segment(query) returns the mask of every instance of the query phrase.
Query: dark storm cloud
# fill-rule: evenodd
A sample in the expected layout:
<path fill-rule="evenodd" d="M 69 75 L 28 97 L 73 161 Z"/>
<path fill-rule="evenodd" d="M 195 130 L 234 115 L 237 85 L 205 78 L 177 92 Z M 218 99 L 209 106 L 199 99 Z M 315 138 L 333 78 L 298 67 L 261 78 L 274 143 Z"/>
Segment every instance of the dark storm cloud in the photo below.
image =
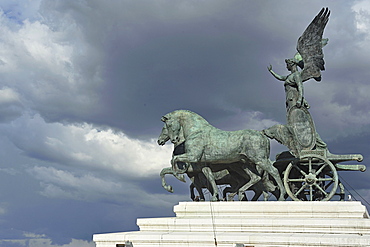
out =
<path fill-rule="evenodd" d="M 115 45 L 110 48 L 111 59 L 109 63 L 108 76 L 110 84 L 103 90 L 106 106 L 116 112 L 115 117 L 110 119 L 111 124 L 140 135 L 140 131 L 150 129 L 151 123 L 160 116 L 174 109 L 185 108 L 206 114 L 211 111 L 210 120 L 228 115 L 227 111 L 232 107 L 239 107 L 245 110 L 258 109 L 261 104 L 256 96 L 259 92 L 263 92 L 267 85 L 261 80 L 262 76 L 257 73 L 250 73 L 258 67 L 264 69 L 266 65 L 262 58 L 266 58 L 264 43 L 267 32 L 261 22 L 254 19 L 248 12 L 253 8 L 252 4 L 244 2 L 238 2 L 240 9 L 235 9 L 232 3 L 222 3 L 212 7 L 213 15 L 197 15 L 193 16 L 181 7 L 174 10 L 170 9 L 166 12 L 171 14 L 165 20 L 162 15 L 155 16 L 149 27 L 140 25 L 133 27 L 137 40 L 131 41 L 130 32 L 122 32 L 121 37 L 114 41 Z M 191 2 L 192 8 L 202 8 L 206 10 L 208 6 L 201 5 Z M 146 19 L 148 17 L 137 14 L 138 18 Z M 181 18 L 185 14 L 189 14 L 190 18 Z M 252 84 L 254 90 L 250 90 Z"/>
<path fill-rule="evenodd" d="M 90 122 L 118 128 L 131 136 L 145 137 L 157 135 L 157 130 L 161 124 L 158 119 L 164 114 L 175 109 L 187 108 L 206 116 L 210 122 L 217 122 L 221 119 L 232 119 L 241 112 L 258 111 L 263 112 L 264 117 L 279 121 L 284 121 L 284 111 L 282 83 L 275 81 L 266 70 L 267 65 L 271 63 L 277 71 L 283 74 L 287 72 L 284 66 L 284 59 L 294 54 L 296 41 L 313 17 L 322 6 L 322 2 L 268 2 L 234 1 L 230 2 L 220 1 L 205 2 L 189 1 L 178 3 L 154 1 L 135 1 L 103 3 L 99 1 L 80 2 L 60 1 L 43 1 L 40 7 L 44 25 L 36 29 L 48 38 L 43 45 L 52 45 L 63 53 L 53 55 L 57 59 L 64 58 L 65 62 L 51 68 L 47 66 L 42 70 L 36 67 L 29 86 L 17 89 L 31 102 L 32 108 L 41 114 L 47 121 Z M 326 56 L 330 58 L 331 52 L 336 47 L 346 47 L 354 41 L 361 44 L 361 36 L 355 35 L 354 14 L 347 14 L 353 21 L 345 20 L 329 39 L 333 46 Z M 335 6 L 333 10 L 340 16 L 341 12 L 351 13 L 345 5 L 340 8 Z M 308 8 L 313 11 L 301 13 L 301 8 Z M 49 88 L 47 84 L 51 80 L 56 86 Z M 344 72 L 339 63 L 337 70 Z M 336 69 L 333 65 L 328 62 L 329 68 Z M 289 7 L 290 11 L 288 16 L 285 9 Z M 353 74 L 360 75 L 356 70 Z M 275 103 L 281 101 L 280 105 Z"/>
<path fill-rule="evenodd" d="M 115 127 L 132 136 L 143 138 L 156 136 L 161 124 L 158 119 L 164 114 L 175 109 L 186 108 L 205 116 L 211 123 L 233 119 L 241 112 L 261 111 L 265 118 L 281 122 L 285 120 L 282 84 L 270 76 L 266 69 L 270 62 L 278 73 L 287 74 L 283 61 L 294 54 L 296 41 L 313 17 L 323 5 L 321 1 L 299 2 L 287 1 L 283 3 L 269 2 L 235 1 L 230 2 L 220 1 L 205 2 L 189 1 L 178 3 L 155 1 L 100 2 L 42 1 L 40 12 L 43 18 L 40 25 L 29 23 L 28 27 L 41 44 L 42 52 L 29 41 L 26 46 L 19 45 L 19 57 L 23 49 L 27 55 L 20 65 L 30 68 L 32 73 L 18 73 L 13 76 L 17 81 L 28 81 L 26 85 L 18 83 L 17 90 L 30 107 L 48 121 L 87 122 Z M 362 91 L 362 86 L 348 88 L 348 81 L 362 84 L 362 79 L 369 74 L 363 68 L 368 58 L 359 51 L 364 46 L 365 34 L 356 31 L 356 18 L 349 5 L 333 5 L 332 12 L 336 13 L 328 25 L 325 35 L 330 38 L 329 44 L 325 49 L 328 70 L 323 74 L 325 81 L 334 81 L 337 89 L 330 92 L 331 102 L 345 104 L 354 100 L 358 90 Z M 315 96 L 315 91 L 309 91 L 308 85 L 307 98 Z M 32 33 L 22 26 L 22 36 Z M 232 123 L 219 127 L 232 128 Z M 58 52 L 51 53 L 50 47 Z M 311 10 L 302 13 L 303 8 Z M 346 17 L 340 20 L 343 12 Z M 357 107 L 364 102 L 358 101 Z M 51 88 L 49 82 L 55 84 Z M 289 6 L 289 16 L 286 11 Z M 54 60 L 60 63 L 50 63 Z"/>
<path fill-rule="evenodd" d="M 84 54 L 85 60 L 83 64 L 90 63 L 93 69 L 98 70 L 102 85 L 99 87 L 98 102 L 94 102 L 94 114 L 87 114 L 87 110 L 61 112 L 55 115 L 55 105 L 43 104 L 35 107 L 48 119 L 54 121 L 61 118 L 77 121 L 86 120 L 117 127 L 132 135 L 152 135 L 158 117 L 174 109 L 185 108 L 209 115 L 210 120 L 229 117 L 234 114 L 234 109 L 265 111 L 271 107 L 271 97 L 275 100 L 277 86 L 270 86 L 271 79 L 264 68 L 271 62 L 276 61 L 276 51 L 281 52 L 281 60 L 294 53 L 295 42 L 313 16 L 322 7 L 320 3 L 309 3 L 313 11 L 304 18 L 293 10 L 309 4 L 289 2 L 284 5 L 270 2 L 268 7 L 265 3 L 246 1 L 225 2 L 221 1 L 206 2 L 190 1 L 178 3 L 151 1 L 103 3 L 96 1 L 74 3 L 66 1 L 54 1 L 42 3 L 44 17 L 50 26 L 58 30 L 72 24 L 77 26 L 82 35 L 80 39 L 89 45 Z M 92 79 L 84 76 L 90 68 L 81 68 L 81 75 L 86 82 Z M 292 16 L 283 15 L 286 6 L 290 6 Z M 73 60 L 82 60 L 76 56 Z M 87 102 L 92 101 L 86 97 Z"/>

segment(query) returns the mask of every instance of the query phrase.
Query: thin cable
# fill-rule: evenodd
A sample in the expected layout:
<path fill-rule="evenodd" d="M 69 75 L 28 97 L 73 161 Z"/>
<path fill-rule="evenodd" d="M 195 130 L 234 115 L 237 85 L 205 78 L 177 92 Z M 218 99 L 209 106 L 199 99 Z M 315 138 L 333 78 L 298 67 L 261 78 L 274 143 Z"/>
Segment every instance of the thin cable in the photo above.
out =
<path fill-rule="evenodd" d="M 341 180 L 345 182 L 360 198 L 368 205 L 370 206 L 370 203 L 357 192 L 344 178 L 338 174 Z M 356 201 L 358 200 L 352 195 Z"/>
<path fill-rule="evenodd" d="M 214 218 L 213 211 L 212 202 L 210 201 L 209 200 L 211 212 L 212 225 L 213 229 L 214 241 L 216 247 L 217 247 L 217 243 L 216 234 L 215 227 Z"/>
<path fill-rule="evenodd" d="M 211 199 L 212 198 L 214 193 L 216 192 L 214 191 L 212 195 L 210 195 L 211 197 L 209 202 L 210 208 L 211 218 L 212 222 L 212 226 L 214 239 L 214 243 L 216 247 L 217 247 L 217 243 L 215 227 L 214 219 L 213 210 Z M 207 181 L 207 188 L 210 188 L 210 182 L 207 177 L 206 175 Z M 206 158 L 204 155 L 204 163 L 206 166 Z M 203 152 L 202 157 L 204 153 L 205 152 Z"/>

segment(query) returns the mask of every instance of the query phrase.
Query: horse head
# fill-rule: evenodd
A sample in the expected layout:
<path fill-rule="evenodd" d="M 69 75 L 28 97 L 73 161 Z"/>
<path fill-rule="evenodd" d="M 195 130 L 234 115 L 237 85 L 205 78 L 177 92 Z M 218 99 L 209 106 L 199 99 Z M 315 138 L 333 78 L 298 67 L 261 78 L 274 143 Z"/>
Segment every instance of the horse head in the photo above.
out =
<path fill-rule="evenodd" d="M 184 140 L 181 126 L 180 122 L 176 119 L 170 118 L 165 116 L 160 119 L 165 123 L 165 124 L 162 130 L 163 136 L 163 138 L 166 133 L 164 132 L 167 132 L 167 139 L 168 137 L 175 146 L 176 146 L 183 142 Z M 166 129 L 167 131 L 164 130 Z"/>
<path fill-rule="evenodd" d="M 164 125 L 160 134 L 157 141 L 158 145 L 162 145 L 161 146 L 165 144 L 169 139 L 170 141 L 170 138 L 168 134 L 168 129 L 167 131 L 166 125 Z"/>

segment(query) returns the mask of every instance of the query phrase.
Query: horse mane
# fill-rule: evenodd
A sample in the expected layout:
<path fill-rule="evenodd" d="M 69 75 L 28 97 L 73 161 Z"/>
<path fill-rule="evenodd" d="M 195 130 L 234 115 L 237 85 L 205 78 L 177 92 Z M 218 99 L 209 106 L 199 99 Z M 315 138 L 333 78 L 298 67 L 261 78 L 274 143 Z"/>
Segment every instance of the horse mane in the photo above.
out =
<path fill-rule="evenodd" d="M 186 116 L 190 115 L 195 118 L 197 119 L 195 120 L 200 120 L 205 123 L 209 125 L 210 125 L 208 121 L 198 114 L 189 110 L 186 110 L 182 109 L 180 110 L 176 110 L 165 115 L 164 117 L 168 117 L 169 118 L 174 115 L 180 117 L 180 118 L 185 115 Z"/>

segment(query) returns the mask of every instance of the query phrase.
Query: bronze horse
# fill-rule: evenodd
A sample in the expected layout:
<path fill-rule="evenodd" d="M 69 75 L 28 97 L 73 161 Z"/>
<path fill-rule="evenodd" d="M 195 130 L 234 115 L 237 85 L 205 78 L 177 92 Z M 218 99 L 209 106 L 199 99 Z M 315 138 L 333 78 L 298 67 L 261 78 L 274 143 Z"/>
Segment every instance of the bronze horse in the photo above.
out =
<path fill-rule="evenodd" d="M 254 130 L 224 131 L 216 128 L 209 124 L 204 118 L 193 112 L 186 110 L 178 110 L 167 114 L 161 119 L 165 124 L 172 143 L 177 144 L 184 142 L 186 152 L 178 155 L 173 155 L 171 162 L 175 174 L 184 172 L 187 168 L 179 169 L 178 163 L 184 162 L 188 168 L 191 163 L 201 164 L 205 164 L 202 171 L 212 186 L 214 193 L 211 200 L 217 200 L 217 188 L 211 167 L 216 167 L 225 164 L 237 164 L 229 166 L 235 171 L 245 178 L 247 182 L 238 189 L 239 200 L 243 200 L 244 196 L 244 191 L 261 180 L 260 174 L 251 171 L 249 165 L 240 165 L 249 163 L 253 164 L 273 177 L 277 184 L 280 190 L 280 195 L 279 200 L 284 200 L 285 190 L 277 169 L 272 166 L 272 162 L 269 160 L 270 148 L 270 144 L 268 139 L 262 132 Z"/>

